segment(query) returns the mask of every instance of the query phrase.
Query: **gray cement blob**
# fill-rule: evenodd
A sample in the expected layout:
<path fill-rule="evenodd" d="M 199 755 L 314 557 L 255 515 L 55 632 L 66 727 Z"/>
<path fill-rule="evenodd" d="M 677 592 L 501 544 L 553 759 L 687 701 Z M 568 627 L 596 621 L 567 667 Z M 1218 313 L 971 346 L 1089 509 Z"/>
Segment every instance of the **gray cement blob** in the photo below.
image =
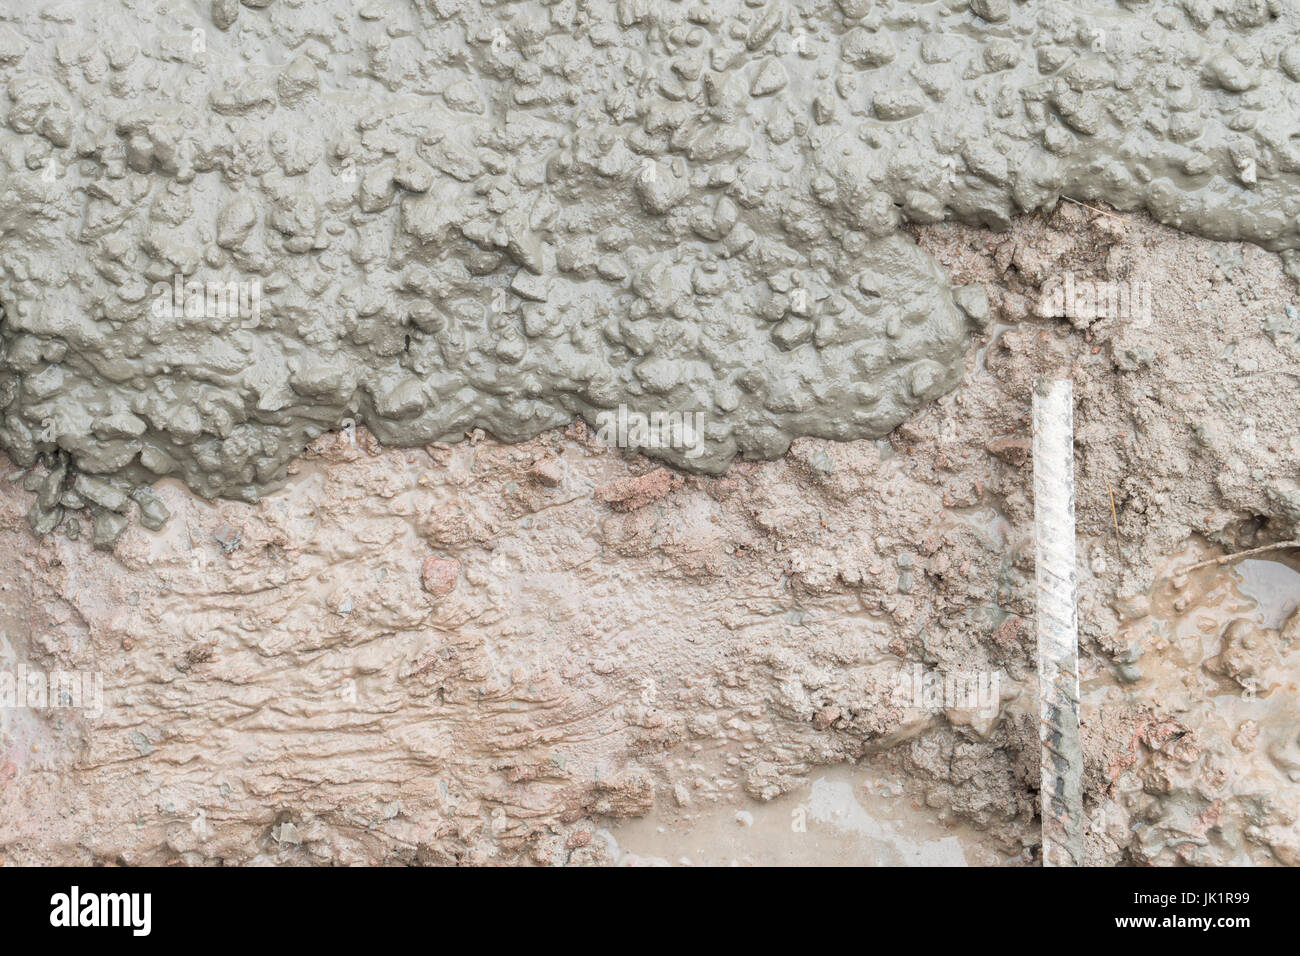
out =
<path fill-rule="evenodd" d="M 0 16 L 0 447 L 32 473 L 34 529 L 48 533 L 68 509 L 91 508 L 97 545 L 112 546 L 134 501 L 151 528 L 168 516 L 147 485 L 170 474 L 202 495 L 254 499 L 277 487 L 307 441 L 350 420 L 395 446 L 457 439 L 476 426 L 513 442 L 580 416 L 628 445 L 687 469 L 717 474 L 736 456 L 778 457 L 795 437 L 877 438 L 959 382 L 970 326 L 988 315 L 979 290 L 954 290 L 899 226 L 951 218 L 1005 230 L 1012 216 L 1069 198 L 1146 209 L 1166 224 L 1217 239 L 1244 239 L 1292 255 L 1300 210 L 1300 16 L 1293 2 L 870 2 L 602 0 L 486 4 L 464 0 L 290 0 L 86 3 L 12 0 Z"/>

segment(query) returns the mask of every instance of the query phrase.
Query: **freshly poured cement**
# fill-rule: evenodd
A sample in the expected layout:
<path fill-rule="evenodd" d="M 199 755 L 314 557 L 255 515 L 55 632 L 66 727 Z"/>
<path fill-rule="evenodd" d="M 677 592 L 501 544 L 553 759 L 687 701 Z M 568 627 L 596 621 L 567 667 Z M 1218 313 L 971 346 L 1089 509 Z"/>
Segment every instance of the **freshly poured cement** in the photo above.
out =
<path fill-rule="evenodd" d="M 1 446 L 24 467 L 45 460 L 32 525 L 48 532 L 68 509 L 92 506 L 100 545 L 120 534 L 133 489 L 147 525 L 165 521 L 167 509 L 141 485 L 172 474 L 201 494 L 253 499 L 282 483 L 288 461 L 322 431 L 362 421 L 384 442 L 406 446 L 456 438 L 478 425 L 510 441 L 623 404 L 636 413 L 703 412 L 705 449 L 645 448 L 678 466 L 718 473 L 734 456 L 777 457 L 796 436 L 878 437 L 959 382 L 969 319 L 987 311 L 978 290 L 951 292 L 939 268 L 898 226 L 950 218 L 1006 229 L 1013 213 L 1049 206 L 1062 196 L 1144 208 L 1179 229 L 1296 249 L 1300 152 L 1300 13 L 1284 2 L 1048 3 L 756 2 L 483 3 L 278 1 L 17 3 L 0 12 L 0 223 Z M 190 282 L 243 292 L 243 312 L 183 291 Z"/>

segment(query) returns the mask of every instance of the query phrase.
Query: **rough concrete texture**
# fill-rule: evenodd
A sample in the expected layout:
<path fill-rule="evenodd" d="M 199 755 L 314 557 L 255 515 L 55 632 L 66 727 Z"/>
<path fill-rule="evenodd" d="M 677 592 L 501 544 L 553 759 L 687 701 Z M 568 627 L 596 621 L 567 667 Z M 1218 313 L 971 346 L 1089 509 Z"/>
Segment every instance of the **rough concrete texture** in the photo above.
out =
<path fill-rule="evenodd" d="M 252 500 L 277 486 L 307 442 L 351 418 L 389 445 L 417 446 L 480 427 L 509 442 L 615 407 L 704 415 L 702 446 L 651 442 L 645 451 L 689 469 L 719 473 L 735 455 L 775 458 L 797 437 L 878 438 L 959 381 L 968 322 L 935 264 L 898 227 L 953 219 L 1005 229 L 1016 212 L 1050 208 L 1061 195 L 1143 209 L 1184 230 L 1290 251 L 1297 244 L 1300 17 L 1293 2 L 1213 2 L 965 3 L 604 0 L 512 3 L 285 0 L 84 4 L 18 0 L 0 21 L 0 199 L 5 213 L 0 238 L 0 444 L 19 465 L 47 464 L 31 524 L 46 533 L 71 509 L 90 507 L 100 547 L 116 541 L 134 493 L 158 526 L 167 512 L 142 486 L 173 475 L 200 493 Z"/>
<path fill-rule="evenodd" d="M 880 441 L 797 440 L 779 461 L 733 463 L 723 476 L 682 475 L 606 448 L 581 421 L 513 446 L 484 437 L 406 450 L 383 448 L 364 430 L 323 435 L 293 466 L 286 488 L 256 503 L 206 502 L 168 480 L 156 492 L 175 517 L 157 534 L 132 524 L 110 555 L 59 532 L 35 541 L 24 517 L 34 499 L 17 471 L 0 485 L 0 557 L 6 665 L 103 672 L 103 715 L 59 708 L 9 713 L 0 751 L 0 852 L 12 862 L 601 863 L 668 855 L 671 834 L 760 832 L 765 811 L 812 789 L 807 834 L 781 826 L 780 846 L 814 846 L 828 780 L 911 816 L 913 832 L 953 826 L 971 861 L 1036 862 L 1039 850 L 1029 440 L 1030 390 L 1041 374 L 1070 375 L 1075 382 L 1087 856 L 1090 863 L 1299 863 L 1300 775 L 1295 698 L 1298 576 L 1272 552 L 1226 568 L 1177 573 L 1201 556 L 1297 538 L 1298 444 L 1293 399 L 1300 349 L 1294 290 L 1276 256 L 1252 245 L 1196 239 L 1134 216 L 1125 221 L 1065 203 L 1049 218 L 1019 218 L 1008 235 L 955 224 L 918 228 L 919 244 L 961 283 L 985 288 L 990 310 L 966 357 L 966 381 Z M 1037 318 L 1032 305 L 1067 270 L 1085 280 L 1149 283 L 1156 306 L 1150 317 Z M 946 674 L 1001 670 L 998 708 L 915 706 L 896 697 L 897 673 L 915 665 Z M 669 828 L 659 845 L 643 821 Z"/>

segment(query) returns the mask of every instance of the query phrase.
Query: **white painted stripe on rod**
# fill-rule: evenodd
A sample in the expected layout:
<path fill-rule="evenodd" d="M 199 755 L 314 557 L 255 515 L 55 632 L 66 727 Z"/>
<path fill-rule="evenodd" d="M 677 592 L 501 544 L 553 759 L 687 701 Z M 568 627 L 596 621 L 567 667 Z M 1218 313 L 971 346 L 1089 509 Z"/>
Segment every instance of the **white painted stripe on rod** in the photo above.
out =
<path fill-rule="evenodd" d="M 1079 713 L 1072 398 L 1072 382 L 1046 379 L 1037 384 L 1033 398 L 1033 463 L 1036 563 L 1036 620 L 1039 688 L 1041 759 L 1040 811 L 1042 822 L 1044 866 L 1075 866 L 1083 864 L 1082 756 L 1079 733 Z"/>

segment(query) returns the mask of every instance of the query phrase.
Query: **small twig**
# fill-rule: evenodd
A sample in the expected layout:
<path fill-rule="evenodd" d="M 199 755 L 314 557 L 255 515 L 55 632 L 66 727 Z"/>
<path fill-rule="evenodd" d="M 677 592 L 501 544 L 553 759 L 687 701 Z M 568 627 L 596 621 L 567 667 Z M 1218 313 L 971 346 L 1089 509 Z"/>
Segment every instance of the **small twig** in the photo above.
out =
<path fill-rule="evenodd" d="M 1267 545 L 1218 557 L 1197 563 L 1178 571 L 1179 574 L 1185 574 L 1205 567 L 1223 565 L 1242 558 L 1269 551 L 1293 548 L 1300 548 L 1300 540 L 1291 540 Z"/>
<path fill-rule="evenodd" d="M 1127 224 L 1131 224 L 1131 221 L 1126 218 L 1068 197 L 1063 195 L 1058 198 L 1090 210 L 1099 214 L 1116 219 Z"/>
<path fill-rule="evenodd" d="M 1112 487 L 1109 480 L 1106 481 L 1112 514 L 1117 556 L 1122 563 L 1123 560 L 1118 522 L 1116 506 Z"/>

